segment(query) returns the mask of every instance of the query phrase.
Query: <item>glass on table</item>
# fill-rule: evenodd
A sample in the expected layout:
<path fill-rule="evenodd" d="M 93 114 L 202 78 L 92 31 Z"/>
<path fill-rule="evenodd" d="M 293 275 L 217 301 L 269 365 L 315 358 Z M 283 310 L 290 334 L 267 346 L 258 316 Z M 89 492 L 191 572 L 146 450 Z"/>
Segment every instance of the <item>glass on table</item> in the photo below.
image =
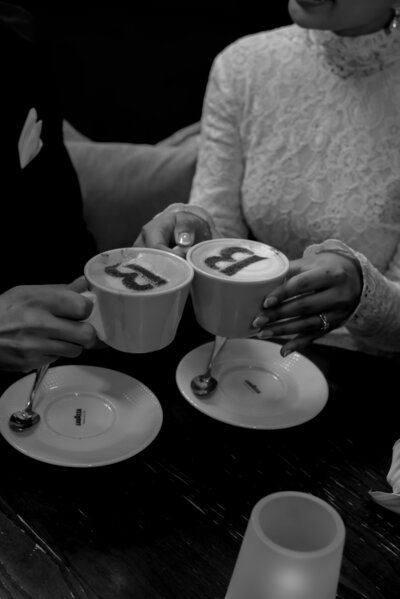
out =
<path fill-rule="evenodd" d="M 225 599 L 335 599 L 338 584 L 345 537 L 345 529 L 342 519 L 335 509 L 323 500 L 310 494 L 291 491 L 274 493 L 263 498 L 255 505 L 252 511 Z"/>

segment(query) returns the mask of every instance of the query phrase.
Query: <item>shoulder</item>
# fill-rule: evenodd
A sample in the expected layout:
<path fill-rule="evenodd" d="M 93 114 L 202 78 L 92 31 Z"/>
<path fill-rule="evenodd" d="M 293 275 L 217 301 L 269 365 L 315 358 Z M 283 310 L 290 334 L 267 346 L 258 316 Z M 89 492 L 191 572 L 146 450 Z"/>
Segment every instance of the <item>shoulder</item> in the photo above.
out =
<path fill-rule="evenodd" d="M 238 39 L 223 49 L 215 58 L 210 74 L 211 88 L 215 86 L 227 90 L 237 98 L 249 97 L 258 90 L 263 88 L 273 80 L 279 81 L 286 71 L 286 64 L 303 62 L 304 54 L 307 47 L 307 34 L 305 30 L 296 25 L 282 27 L 245 36 Z"/>
<path fill-rule="evenodd" d="M 38 24 L 32 15 L 32 14 L 20 6 L 8 3 L 9 2 L 0 2 L 0 16 L 1 40 L 2 44 L 7 43 L 12 43 L 16 44 L 21 43 L 31 43 L 36 40 L 38 33 Z"/>
<path fill-rule="evenodd" d="M 38 40 L 40 39 L 39 26 L 37 22 L 31 14 L 21 7 L 12 5 L 5 2 L 0 2 L 0 50 L 3 56 L 8 58 L 2 62 L 2 70 L 3 80 L 7 80 L 7 76 L 12 80 L 17 77 L 17 74 L 24 72 L 31 68 L 33 58 L 37 52 Z"/>
<path fill-rule="evenodd" d="M 260 32 L 242 37 L 227 46 L 217 57 L 217 61 L 222 64 L 233 67 L 239 64 L 245 64 L 249 65 L 261 62 L 269 57 L 273 56 L 279 60 L 279 55 L 286 50 L 296 51 L 303 45 L 305 36 L 304 31 L 296 25 L 290 25 L 272 30 Z"/>

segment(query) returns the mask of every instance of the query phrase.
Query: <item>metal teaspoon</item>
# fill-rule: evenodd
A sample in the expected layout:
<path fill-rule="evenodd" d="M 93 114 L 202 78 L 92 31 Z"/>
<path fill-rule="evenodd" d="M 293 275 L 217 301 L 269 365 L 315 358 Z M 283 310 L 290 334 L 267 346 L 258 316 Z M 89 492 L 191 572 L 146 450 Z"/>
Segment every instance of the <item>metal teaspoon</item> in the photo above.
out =
<path fill-rule="evenodd" d="M 21 432 L 26 430 L 38 423 L 40 419 L 40 415 L 34 411 L 32 407 L 37 391 L 49 368 L 49 363 L 36 370 L 35 378 L 26 407 L 23 410 L 12 413 L 9 420 L 9 427 L 14 431 Z"/>
<path fill-rule="evenodd" d="M 191 382 L 191 388 L 194 394 L 199 397 L 205 399 L 215 390 L 218 384 L 217 380 L 212 375 L 212 367 L 215 359 L 227 341 L 227 338 L 216 336 L 214 342 L 210 358 L 205 372 L 194 377 Z"/>

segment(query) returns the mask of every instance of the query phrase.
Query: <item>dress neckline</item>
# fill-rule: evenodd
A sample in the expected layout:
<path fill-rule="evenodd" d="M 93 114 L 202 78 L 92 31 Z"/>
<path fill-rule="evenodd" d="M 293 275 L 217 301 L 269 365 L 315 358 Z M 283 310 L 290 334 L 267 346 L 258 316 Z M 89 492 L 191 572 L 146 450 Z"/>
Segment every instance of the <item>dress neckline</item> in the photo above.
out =
<path fill-rule="evenodd" d="M 400 60 L 400 32 L 396 30 L 391 33 L 384 29 L 369 34 L 353 37 L 339 35 L 331 31 L 321 30 L 302 29 L 302 35 L 305 35 L 307 44 L 311 49 L 322 57 L 331 70 L 344 77 L 352 75 L 359 76 L 367 76 L 376 72 L 389 68 Z"/>

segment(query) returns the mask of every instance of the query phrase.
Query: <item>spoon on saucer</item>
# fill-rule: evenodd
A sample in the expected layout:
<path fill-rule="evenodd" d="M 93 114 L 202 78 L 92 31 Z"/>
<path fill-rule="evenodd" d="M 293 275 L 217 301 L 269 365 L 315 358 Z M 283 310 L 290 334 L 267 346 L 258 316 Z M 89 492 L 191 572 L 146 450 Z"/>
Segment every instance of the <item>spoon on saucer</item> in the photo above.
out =
<path fill-rule="evenodd" d="M 33 386 L 31 390 L 27 404 L 23 410 L 12 413 L 9 420 L 9 426 L 13 431 L 20 432 L 24 431 L 28 429 L 39 422 L 40 418 L 39 414 L 33 410 L 32 406 L 37 391 L 49 368 L 49 363 L 36 370 L 35 378 Z"/>
<path fill-rule="evenodd" d="M 212 375 L 212 368 L 214 360 L 225 344 L 228 339 L 224 337 L 216 336 L 214 342 L 210 358 L 205 372 L 194 377 L 191 382 L 191 389 L 195 395 L 204 399 L 208 397 L 216 388 L 218 384 L 217 380 Z"/>

